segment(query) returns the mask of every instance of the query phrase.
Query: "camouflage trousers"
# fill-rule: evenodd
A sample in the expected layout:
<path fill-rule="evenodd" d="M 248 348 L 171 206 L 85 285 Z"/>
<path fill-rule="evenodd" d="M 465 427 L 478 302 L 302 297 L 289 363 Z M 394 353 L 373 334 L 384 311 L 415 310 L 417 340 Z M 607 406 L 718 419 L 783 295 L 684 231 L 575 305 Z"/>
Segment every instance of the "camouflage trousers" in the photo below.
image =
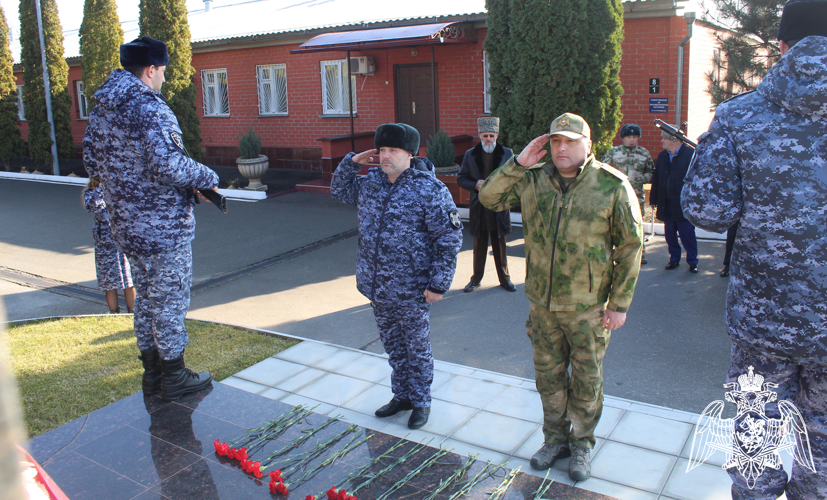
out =
<path fill-rule="evenodd" d="M 96 272 L 98 283 L 98 288 L 105 291 L 126 289 L 133 286 L 129 263 L 125 255 L 118 251 L 113 243 L 105 243 L 99 242 L 95 244 L 95 256 Z"/>
<path fill-rule="evenodd" d="M 603 380 L 602 361 L 612 333 L 601 325 L 606 306 L 601 304 L 582 311 L 549 311 L 532 304 L 526 324 L 528 335 L 532 342 L 536 384 L 543 405 L 544 417 L 543 431 L 546 442 L 552 444 L 570 443 L 592 448 L 595 444 L 594 432 L 602 414 L 603 402 Z M 571 365 L 571 375 L 567 372 Z"/>
<path fill-rule="evenodd" d="M 430 303 L 398 306 L 399 305 L 372 303 L 374 314 L 383 346 L 389 357 L 389 363 L 392 369 L 391 384 L 394 399 L 401 401 L 409 401 L 416 407 L 431 407 L 431 385 L 433 381 L 434 362 L 430 340 Z"/>
<path fill-rule="evenodd" d="M 190 291 L 192 280 L 192 257 L 191 244 L 188 243 L 166 253 L 151 255 L 127 255 L 130 263 L 136 295 L 134 309 L 134 328 L 139 349 L 150 350 L 157 348 L 162 359 L 169 360 L 181 357 L 188 342 L 188 335 L 184 322 L 190 303 Z"/>
<path fill-rule="evenodd" d="M 811 452 L 815 466 L 815 473 L 793 461 L 791 477 L 784 469 L 765 468 L 751 489 L 737 468 L 728 469 L 729 474 L 733 481 L 731 492 L 733 500 L 754 500 L 775 499 L 785 493 L 788 500 L 827 499 L 827 365 L 798 365 L 793 360 L 768 356 L 747 350 L 736 344 L 732 345 L 732 361 L 727 381 L 736 383 L 739 376 L 747 373 L 750 366 L 754 366 L 754 372 L 765 377 L 764 382 L 774 383 L 779 385 L 772 391 L 776 392 L 778 401 L 786 400 L 792 402 L 800 412 L 806 424 Z M 769 403 L 765 408 L 767 417 L 774 419 L 780 417 L 776 403 Z"/>

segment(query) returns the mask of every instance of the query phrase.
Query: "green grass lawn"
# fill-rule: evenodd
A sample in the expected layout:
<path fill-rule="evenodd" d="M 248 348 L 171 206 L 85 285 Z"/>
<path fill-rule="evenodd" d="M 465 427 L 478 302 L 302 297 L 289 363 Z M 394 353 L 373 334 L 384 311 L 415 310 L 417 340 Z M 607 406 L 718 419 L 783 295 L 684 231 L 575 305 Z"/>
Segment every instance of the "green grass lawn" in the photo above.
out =
<path fill-rule="evenodd" d="M 133 330 L 133 317 L 123 315 L 42 320 L 11 325 L 6 332 L 14 373 L 17 379 L 28 437 L 34 437 L 141 390 L 142 366 Z M 185 357 L 187 365 L 197 371 L 210 370 L 215 380 L 221 380 L 297 343 L 297 341 L 206 322 L 187 320 L 186 325 L 190 337 Z"/>

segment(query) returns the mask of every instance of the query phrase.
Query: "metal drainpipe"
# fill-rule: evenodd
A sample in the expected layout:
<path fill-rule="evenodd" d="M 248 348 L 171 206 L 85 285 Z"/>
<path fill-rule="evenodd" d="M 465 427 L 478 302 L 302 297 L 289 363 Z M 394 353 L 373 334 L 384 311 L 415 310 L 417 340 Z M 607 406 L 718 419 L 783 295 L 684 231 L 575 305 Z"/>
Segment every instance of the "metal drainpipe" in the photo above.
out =
<path fill-rule="evenodd" d="M 694 12 L 684 12 L 684 18 L 688 26 L 687 33 L 679 43 L 678 52 L 677 90 L 675 120 L 674 126 L 679 129 L 681 121 L 682 93 L 684 49 L 685 44 L 687 43 L 692 36 L 692 29 L 696 16 Z"/>
<path fill-rule="evenodd" d="M 42 75 L 44 83 L 45 101 L 47 116 L 47 120 L 50 126 L 51 150 L 53 158 L 53 175 L 60 176 L 59 163 L 54 121 L 52 110 L 52 106 L 48 68 L 45 50 L 44 33 L 43 33 L 41 9 L 40 0 L 35 0 L 40 45 L 42 68 Z"/>
<path fill-rule="evenodd" d="M 209 12 L 211 7 L 211 0 L 204 0 L 205 8 L 205 12 Z"/>

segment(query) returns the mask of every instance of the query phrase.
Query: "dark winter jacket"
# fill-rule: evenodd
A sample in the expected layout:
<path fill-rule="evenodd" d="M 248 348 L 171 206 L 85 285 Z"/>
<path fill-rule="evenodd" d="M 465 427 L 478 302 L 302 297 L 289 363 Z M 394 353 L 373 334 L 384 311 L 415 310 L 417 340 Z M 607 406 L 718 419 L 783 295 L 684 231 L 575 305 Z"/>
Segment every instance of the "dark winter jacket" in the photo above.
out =
<path fill-rule="evenodd" d="M 457 176 L 457 184 L 462 188 L 470 192 L 469 219 L 469 233 L 475 237 L 480 237 L 480 221 L 483 216 L 483 211 L 487 209 L 479 202 L 478 193 L 475 187 L 478 180 L 486 180 L 481 176 L 484 169 L 482 142 L 465 153 L 460 170 Z M 503 165 L 513 156 L 512 150 L 497 143 L 493 152 L 493 160 L 494 170 Z M 510 214 L 508 210 L 497 212 L 497 230 L 499 238 L 508 235 L 512 230 L 511 225 Z"/>
<path fill-rule="evenodd" d="M 96 105 L 90 114 L 89 121 L 83 141 L 83 155 L 84 165 L 89 175 L 100 180 L 116 246 L 127 254 L 147 255 L 167 252 L 191 241 L 194 237 L 195 224 L 193 188 L 210 189 L 218 184 L 218 175 L 207 167 L 189 158 L 184 151 L 177 119 L 159 92 L 155 91 L 129 72 L 119 69 L 112 72 L 109 78 L 95 94 Z"/>
<path fill-rule="evenodd" d="M 357 207 L 359 220 L 359 238 L 356 275 L 358 290 L 372 302 L 388 304 L 404 304 L 425 303 L 424 294 L 425 289 L 441 294 L 449 290 L 455 271 L 457 254 L 462 243 L 461 223 L 456 207 L 446 186 L 434 176 L 434 166 L 426 159 L 419 158 L 392 183 L 380 167 L 371 168 L 364 177 L 356 177 L 361 165 L 352 162 L 353 153 L 349 153 L 334 172 L 331 183 L 331 193 L 334 198 Z"/>
<path fill-rule="evenodd" d="M 811 36 L 798 41 L 771 69 L 755 91 L 741 95 L 719 105 L 709 130 L 700 137 L 697 158 L 687 177 L 682 197 L 685 216 L 696 226 L 721 233 L 735 223 L 739 223 L 731 265 L 731 275 L 728 289 L 726 322 L 728 333 L 735 342 L 748 349 L 793 360 L 797 363 L 827 365 L 827 192 L 827 37 Z"/>
<path fill-rule="evenodd" d="M 650 194 L 650 203 L 657 205 L 656 217 L 662 221 L 676 222 L 685 220 L 680 203 L 683 180 L 689 167 L 694 151 L 690 146 L 682 143 L 675 158 L 670 161 L 669 153 L 665 150 L 658 155 L 652 180 L 652 186 Z"/>

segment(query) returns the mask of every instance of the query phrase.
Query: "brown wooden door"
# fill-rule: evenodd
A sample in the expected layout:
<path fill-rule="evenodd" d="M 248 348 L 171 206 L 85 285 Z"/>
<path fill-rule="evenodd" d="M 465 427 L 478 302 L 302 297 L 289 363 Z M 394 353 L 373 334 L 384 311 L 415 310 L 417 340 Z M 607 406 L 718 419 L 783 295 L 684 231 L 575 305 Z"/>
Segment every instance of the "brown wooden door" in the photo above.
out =
<path fill-rule="evenodd" d="M 399 122 L 411 125 L 419 131 L 421 138 L 421 145 L 425 147 L 429 138 L 435 134 L 438 124 L 435 119 L 437 112 L 434 106 L 435 101 L 433 92 L 435 85 L 432 81 L 431 65 L 396 65 L 397 100 L 397 115 Z"/>

